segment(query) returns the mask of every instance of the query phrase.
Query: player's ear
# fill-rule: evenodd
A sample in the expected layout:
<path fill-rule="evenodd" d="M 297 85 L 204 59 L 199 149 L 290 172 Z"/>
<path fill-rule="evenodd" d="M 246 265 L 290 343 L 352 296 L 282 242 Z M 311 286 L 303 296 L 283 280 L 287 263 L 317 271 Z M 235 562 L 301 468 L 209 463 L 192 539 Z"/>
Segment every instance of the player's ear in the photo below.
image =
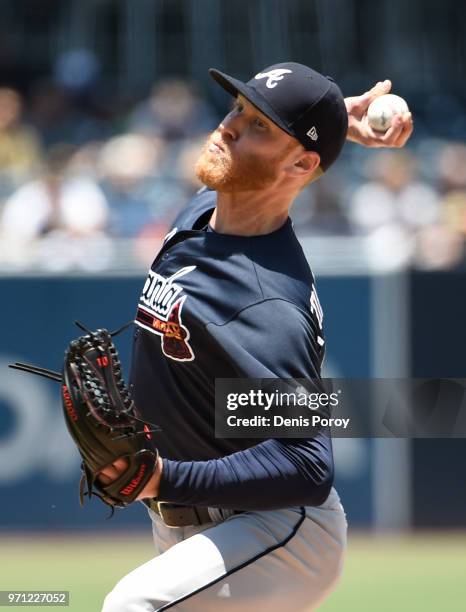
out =
<path fill-rule="evenodd" d="M 320 158 L 319 154 L 313 151 L 308 151 L 304 150 L 300 152 L 298 159 L 292 164 L 288 167 L 288 171 L 292 176 L 299 177 L 310 177 L 320 165 Z"/>

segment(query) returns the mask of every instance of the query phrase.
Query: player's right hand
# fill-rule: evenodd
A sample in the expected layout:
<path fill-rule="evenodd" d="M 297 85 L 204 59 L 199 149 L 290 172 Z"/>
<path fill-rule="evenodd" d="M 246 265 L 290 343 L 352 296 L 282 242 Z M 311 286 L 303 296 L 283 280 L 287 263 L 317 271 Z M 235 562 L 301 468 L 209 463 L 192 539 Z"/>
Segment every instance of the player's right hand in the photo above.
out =
<path fill-rule="evenodd" d="M 345 98 L 345 103 L 348 114 L 348 130 L 347 139 L 362 145 L 369 147 L 391 147 L 400 148 L 404 146 L 410 137 L 413 131 L 413 122 L 411 113 L 407 113 L 396 115 L 393 119 L 391 127 L 384 133 L 376 132 L 369 124 L 367 114 L 367 110 L 372 101 L 378 97 L 386 94 L 390 92 L 392 85 L 391 80 L 385 80 L 374 85 L 370 90 L 359 96 Z"/>

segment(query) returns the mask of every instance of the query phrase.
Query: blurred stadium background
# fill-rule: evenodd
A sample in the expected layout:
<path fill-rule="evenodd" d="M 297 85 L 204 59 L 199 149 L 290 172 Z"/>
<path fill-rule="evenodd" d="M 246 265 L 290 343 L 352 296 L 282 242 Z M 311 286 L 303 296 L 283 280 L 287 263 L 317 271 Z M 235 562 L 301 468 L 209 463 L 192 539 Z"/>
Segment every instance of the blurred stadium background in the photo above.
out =
<path fill-rule="evenodd" d="M 293 210 L 295 226 L 317 277 L 328 337 L 327 375 L 345 377 L 464 377 L 466 287 L 466 6 L 462 0 L 212 0 L 2 0 L 0 28 L 0 370 L 0 544 L 2 563 L 0 588 L 71 589 L 73 611 L 98 610 L 103 595 L 120 576 L 152 555 L 150 529 L 143 508 L 132 507 L 106 522 L 106 510 L 94 502 L 82 511 L 77 502 L 78 457 L 64 430 L 55 386 L 6 370 L 6 363 L 20 359 L 58 368 L 65 343 L 75 334 L 71 321 L 78 318 L 90 326 L 115 327 L 132 318 L 144 273 L 173 219 L 198 187 L 192 169 L 200 143 L 223 115 L 229 101 L 206 73 L 211 65 L 246 79 L 264 66 L 286 59 L 304 62 L 335 78 L 347 96 L 362 93 L 380 79 L 391 78 L 395 92 L 409 100 L 416 129 L 407 149 L 375 151 L 347 143 L 341 159 L 322 180 L 303 193 Z M 340 588 L 322 609 L 330 611 L 465 610 L 466 594 L 466 490 L 465 483 L 466 445 L 464 440 L 351 440 L 336 440 L 337 485 L 350 521 L 349 563 Z M 128 336 L 119 343 L 127 367 L 130 343 Z"/>

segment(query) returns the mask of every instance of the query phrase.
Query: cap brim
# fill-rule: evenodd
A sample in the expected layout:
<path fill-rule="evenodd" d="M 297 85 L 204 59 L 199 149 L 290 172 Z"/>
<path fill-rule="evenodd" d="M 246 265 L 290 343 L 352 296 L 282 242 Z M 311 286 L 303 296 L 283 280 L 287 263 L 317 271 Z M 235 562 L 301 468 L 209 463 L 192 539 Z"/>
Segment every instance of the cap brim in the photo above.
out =
<path fill-rule="evenodd" d="M 266 116 L 279 127 L 287 133 L 294 136 L 293 133 L 284 121 L 282 121 L 265 99 L 253 88 L 249 86 L 245 83 L 215 69 L 211 68 L 209 72 L 213 79 L 226 91 L 235 98 L 239 93 L 258 109 L 262 113 Z"/>

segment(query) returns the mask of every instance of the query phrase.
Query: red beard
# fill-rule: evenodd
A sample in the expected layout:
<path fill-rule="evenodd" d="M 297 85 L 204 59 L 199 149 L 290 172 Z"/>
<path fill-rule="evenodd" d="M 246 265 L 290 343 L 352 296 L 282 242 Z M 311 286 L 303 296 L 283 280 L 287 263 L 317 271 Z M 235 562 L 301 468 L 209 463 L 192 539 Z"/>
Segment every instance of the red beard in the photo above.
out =
<path fill-rule="evenodd" d="M 265 159 L 254 154 L 244 154 L 240 157 L 234 156 L 229 146 L 220 140 L 220 145 L 224 150 L 209 151 L 209 146 L 214 140 L 211 134 L 203 147 L 195 166 L 196 175 L 206 186 L 220 192 L 234 192 L 260 190 L 272 184 L 277 178 L 276 158 L 272 159 Z M 218 134 L 214 141 L 219 142 Z"/>

